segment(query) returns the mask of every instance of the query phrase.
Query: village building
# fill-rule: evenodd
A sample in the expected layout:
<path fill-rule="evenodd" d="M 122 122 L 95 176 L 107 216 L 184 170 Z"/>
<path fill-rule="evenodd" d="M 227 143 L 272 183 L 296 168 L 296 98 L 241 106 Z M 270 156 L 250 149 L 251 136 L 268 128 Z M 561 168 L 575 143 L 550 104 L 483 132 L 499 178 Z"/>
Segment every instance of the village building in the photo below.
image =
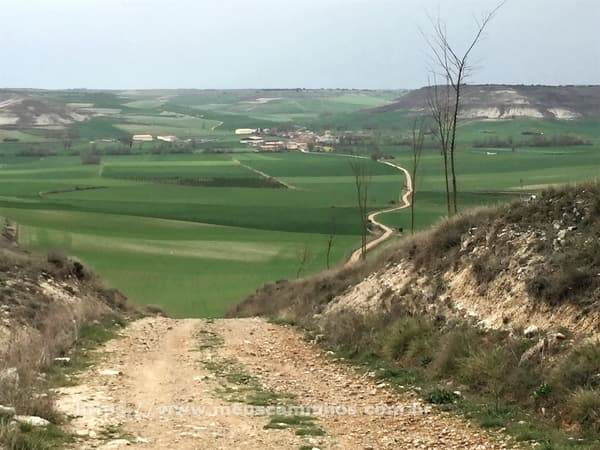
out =
<path fill-rule="evenodd" d="M 244 138 L 240 140 L 240 143 L 243 144 L 253 146 L 257 146 L 263 143 L 264 143 L 264 139 L 262 137 L 256 136 L 249 136 L 251 137 Z"/>
<path fill-rule="evenodd" d="M 317 142 L 321 144 L 326 144 L 330 145 L 333 144 L 337 144 L 339 143 L 339 139 L 335 136 L 331 135 L 328 131 L 324 135 L 320 136 L 317 137 Z"/>
<path fill-rule="evenodd" d="M 244 128 L 239 128 L 241 129 L 236 129 L 235 132 L 236 135 L 250 135 L 256 133 L 257 131 L 256 129 Z"/>
<path fill-rule="evenodd" d="M 261 150 L 266 151 L 278 151 L 282 150 L 286 148 L 286 144 L 282 141 L 267 141 L 260 145 Z"/>
<path fill-rule="evenodd" d="M 134 135 L 132 139 L 133 141 L 138 142 L 150 142 L 154 140 L 154 139 L 152 135 L 144 134 L 140 134 L 138 135 Z"/>
<path fill-rule="evenodd" d="M 167 135 L 163 136 L 157 136 L 157 140 L 165 142 L 175 142 L 177 141 L 177 137 L 173 135 Z"/>

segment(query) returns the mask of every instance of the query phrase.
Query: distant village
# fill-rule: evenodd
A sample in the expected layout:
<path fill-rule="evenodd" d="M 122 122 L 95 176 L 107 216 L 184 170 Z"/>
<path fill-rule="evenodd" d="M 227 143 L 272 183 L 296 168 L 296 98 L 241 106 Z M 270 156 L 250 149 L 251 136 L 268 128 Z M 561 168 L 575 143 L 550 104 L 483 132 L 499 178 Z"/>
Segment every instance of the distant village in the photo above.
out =
<path fill-rule="evenodd" d="M 261 129 L 240 128 L 235 130 L 235 134 L 239 136 L 245 136 L 240 140 L 240 144 L 253 148 L 259 151 L 275 151 L 292 150 L 329 152 L 333 151 L 333 146 L 339 143 L 339 139 L 328 131 L 320 135 L 310 130 L 286 131 L 285 132 L 267 128 Z M 152 142 L 157 141 L 169 143 L 182 142 L 189 142 L 191 139 L 182 140 L 173 135 L 164 135 L 155 136 L 148 134 L 138 134 L 132 136 L 132 142 Z M 286 140 L 274 140 L 275 137 Z M 108 139 L 99 141 L 113 141 Z"/>
<path fill-rule="evenodd" d="M 334 152 L 334 146 L 340 143 L 340 138 L 327 131 L 320 134 L 306 129 L 300 129 L 291 131 L 265 128 L 241 128 L 235 130 L 235 134 L 242 137 L 239 142 L 243 145 L 260 152 L 297 151 Z M 131 137 L 131 142 L 136 143 L 153 142 L 157 141 L 166 143 L 187 142 L 191 142 L 193 139 L 181 139 L 174 135 L 166 135 L 136 134 Z M 90 143 L 101 143 L 115 142 L 115 139 L 99 139 Z"/>
<path fill-rule="evenodd" d="M 154 136 L 149 134 L 139 134 L 137 135 L 133 135 L 132 140 L 135 142 L 150 142 L 154 141 Z M 179 141 L 177 137 L 173 135 L 162 135 L 164 136 L 158 135 L 160 136 L 156 136 L 156 140 L 169 143 L 173 143 Z M 185 142 L 190 142 L 192 139 L 186 139 Z"/>
<path fill-rule="evenodd" d="M 280 131 L 266 128 L 262 129 L 241 128 L 235 130 L 235 135 L 245 136 L 240 140 L 240 144 L 254 148 L 258 151 L 270 152 L 277 151 L 303 151 L 332 152 L 335 145 L 339 143 L 339 138 L 326 131 L 322 134 L 318 134 L 312 131 L 306 129 L 302 129 L 291 131 Z M 273 140 L 274 136 L 286 140 Z"/>

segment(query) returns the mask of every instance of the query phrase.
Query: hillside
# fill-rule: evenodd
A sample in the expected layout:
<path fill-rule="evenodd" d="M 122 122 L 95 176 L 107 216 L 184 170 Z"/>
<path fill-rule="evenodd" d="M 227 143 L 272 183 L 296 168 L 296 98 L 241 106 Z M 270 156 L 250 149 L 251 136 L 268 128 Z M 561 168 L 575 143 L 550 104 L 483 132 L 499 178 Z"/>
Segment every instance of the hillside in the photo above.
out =
<path fill-rule="evenodd" d="M 598 277 L 600 263 L 597 239 L 600 213 L 600 185 L 585 185 L 581 187 L 559 188 L 545 191 L 531 200 L 514 202 L 497 208 L 476 210 L 440 224 L 432 230 L 404 240 L 400 245 L 362 266 L 342 269 L 339 273 L 321 275 L 318 279 L 284 282 L 266 286 L 233 310 L 232 314 L 274 313 L 281 318 L 298 315 L 296 308 L 305 308 L 308 296 L 317 316 L 302 319 L 315 320 L 323 326 L 327 319 L 343 310 L 361 313 L 391 312 L 398 307 L 413 307 L 429 314 L 451 317 L 477 319 L 478 325 L 484 328 L 515 330 L 534 324 L 550 331 L 565 327 L 577 334 L 592 336 L 600 332 L 600 281 Z M 323 296 L 302 295 L 308 288 L 322 290 Z M 278 301 L 265 301 L 275 293 Z"/>
<path fill-rule="evenodd" d="M 58 448 L 69 439 L 58 427 L 65 419 L 56 409 L 54 388 L 59 384 L 72 382 L 68 371 L 87 364 L 85 352 L 80 346 L 91 346 L 112 336 L 111 328 L 120 327 L 127 319 L 139 317 L 151 310 L 133 307 L 119 291 L 105 287 L 97 277 L 79 262 L 54 251 L 45 257 L 29 254 L 14 244 L 16 228 L 7 224 L 0 235 L 0 448 L 13 449 L 43 449 Z"/>
<path fill-rule="evenodd" d="M 141 315 L 116 291 L 106 288 L 81 264 L 54 251 L 45 258 L 27 255 L 12 243 L 16 228 L 7 225 L 0 247 L 0 276 L 4 333 L 0 371 L 0 447 L 7 450 L 104 449 L 130 447 L 149 449 L 245 448 L 249 449 L 280 448 L 410 448 L 481 449 L 498 450 L 509 447 L 511 441 L 504 433 L 486 433 L 464 420 L 436 412 L 410 392 L 397 392 L 392 386 L 355 371 L 307 341 L 298 330 L 255 319 L 177 319 L 149 317 L 128 321 Z"/>
<path fill-rule="evenodd" d="M 556 120 L 568 120 L 600 116 L 600 86 L 535 86 L 513 85 L 466 85 L 463 92 L 461 116 L 466 119 L 486 119 L 490 120 L 523 118 L 527 117 L 534 118 Z M 406 93 L 395 102 L 373 109 L 378 112 L 401 111 L 419 112 L 426 109 L 430 88 L 423 88 Z"/>
<path fill-rule="evenodd" d="M 52 104 L 43 94 L 34 92 L 24 91 L 0 91 L 0 126 L 11 129 L 20 129 L 42 127 L 63 127 L 77 122 L 81 122 L 92 115 L 84 110 L 73 105 L 61 104 Z"/>
<path fill-rule="evenodd" d="M 600 333 L 600 251 L 598 240 L 600 229 L 600 184 L 591 184 L 547 190 L 531 199 L 489 209 L 480 209 L 441 223 L 431 230 L 407 239 L 364 264 L 344 268 L 304 280 L 283 281 L 265 286 L 229 312 L 231 316 L 264 316 L 293 323 L 320 335 L 320 340 L 331 349 L 343 350 L 353 358 L 382 361 L 398 370 L 408 371 L 431 385 L 462 386 L 461 390 L 476 396 L 488 396 L 490 402 L 541 414 L 542 422 L 551 421 L 572 430 L 574 426 L 586 432 L 599 431 L 600 394 L 597 390 L 597 374 L 600 370 L 597 340 Z M 496 415 L 486 415 L 483 421 L 500 420 Z M 504 427 L 516 427 L 515 422 L 502 420 Z"/>

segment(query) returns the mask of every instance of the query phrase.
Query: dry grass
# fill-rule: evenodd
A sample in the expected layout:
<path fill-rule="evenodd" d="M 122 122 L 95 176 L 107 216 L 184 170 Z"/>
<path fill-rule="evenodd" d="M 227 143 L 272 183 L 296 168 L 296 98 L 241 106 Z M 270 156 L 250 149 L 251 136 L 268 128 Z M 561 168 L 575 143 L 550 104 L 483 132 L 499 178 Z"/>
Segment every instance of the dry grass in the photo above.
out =
<path fill-rule="evenodd" d="M 359 282 L 369 273 L 369 266 L 358 265 L 353 267 L 345 267 L 325 272 L 315 276 L 303 279 L 289 281 L 285 280 L 275 282 L 264 286 L 241 303 L 228 311 L 227 316 L 232 317 L 249 317 L 261 315 L 294 322 L 301 325 L 308 325 L 312 316 L 321 312 L 327 304 L 331 302 L 334 298 Z"/>
<path fill-rule="evenodd" d="M 585 431 L 597 433 L 600 433 L 600 390 L 584 389 L 579 389 L 572 394 L 568 401 L 568 407 L 573 421 L 580 424 L 581 428 Z"/>
<path fill-rule="evenodd" d="M 126 317 L 140 316 L 146 312 L 131 305 L 120 292 L 104 287 L 100 280 L 79 262 L 70 259 L 60 252 L 51 252 L 46 259 L 30 255 L 4 241 L 0 241 L 0 282 L 5 318 L 9 319 L 10 331 L 8 341 L 0 343 L 0 374 L 6 370 L 17 370 L 18 380 L 0 377 L 0 405 L 15 407 L 17 414 L 38 416 L 49 420 L 53 425 L 60 424 L 63 419 L 54 409 L 54 399 L 44 373 L 52 368 L 57 357 L 67 356 L 80 339 L 80 331 L 86 329 L 88 324 L 104 322 L 110 318 L 121 320 Z M 56 448 L 55 441 L 63 441 L 66 437 L 54 426 L 45 429 L 26 429 L 11 426 L 6 420 L 0 422 L 0 447 L 11 449 L 34 449 Z M 53 287 L 48 291 L 46 285 Z"/>
<path fill-rule="evenodd" d="M 580 317 L 600 311 L 600 242 L 600 183 L 582 185 L 548 189 L 536 199 L 493 208 L 479 209 L 444 221 L 434 228 L 406 239 L 364 264 L 349 268 L 344 267 L 302 280 L 277 282 L 263 287 L 229 312 L 229 316 L 264 316 L 297 324 L 315 334 L 323 334 L 324 345 L 363 360 L 384 362 L 392 372 L 410 371 L 431 382 L 462 384 L 466 391 L 489 402 L 497 413 L 505 407 L 518 407 L 555 425 L 575 425 L 588 432 L 599 432 L 600 344 L 594 343 L 584 346 L 556 343 L 542 356 L 523 362 L 520 357 L 537 342 L 503 332 L 483 332 L 469 323 L 427 312 L 430 300 L 411 288 L 399 295 L 389 288 L 380 294 L 381 299 L 390 297 L 391 308 L 366 315 L 341 308 L 327 308 L 331 303 L 372 274 L 400 264 L 411 268 L 413 277 L 422 279 L 433 291 L 433 301 L 446 290 L 444 278 L 468 267 L 482 294 L 501 277 L 504 283 L 513 273 L 507 270 L 517 251 L 522 250 L 518 266 L 528 266 L 531 260 L 535 261 L 517 282 L 528 286 L 530 307 L 535 308 L 539 301 L 551 306 L 569 304 Z"/>

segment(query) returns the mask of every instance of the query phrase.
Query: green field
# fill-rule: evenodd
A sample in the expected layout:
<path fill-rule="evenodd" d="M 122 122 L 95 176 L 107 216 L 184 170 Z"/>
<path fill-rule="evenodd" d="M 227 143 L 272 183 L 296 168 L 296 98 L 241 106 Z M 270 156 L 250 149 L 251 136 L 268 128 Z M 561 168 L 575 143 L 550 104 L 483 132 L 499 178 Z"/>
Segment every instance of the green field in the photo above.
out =
<path fill-rule="evenodd" d="M 354 204 L 354 188 L 347 157 L 292 154 L 263 155 L 244 154 L 233 159 L 230 155 L 143 156 L 105 158 L 102 166 L 81 166 L 78 158 L 14 158 L 0 171 L 0 214 L 20 223 L 20 242 L 27 248 L 42 252 L 60 248 L 86 262 L 109 282 L 138 302 L 163 305 L 169 313 L 178 316 L 216 316 L 264 282 L 315 272 L 325 267 L 327 243 L 331 233 L 336 234 L 330 264 L 341 262 L 359 241 L 359 217 Z M 268 170 L 293 184 L 298 180 L 298 189 L 180 186 L 156 182 L 161 177 L 216 177 L 233 180 L 258 177 L 256 173 L 242 166 L 239 159 L 247 166 Z M 373 174 L 374 193 L 381 199 L 372 207 L 385 207 L 386 202 L 398 197 L 404 184 L 402 176 L 386 166 L 369 161 Z M 302 266 L 303 255 L 308 255 Z"/>
<path fill-rule="evenodd" d="M 352 91 L 299 91 L 277 91 L 53 92 L 46 95 L 52 104 L 71 103 L 104 111 L 104 115 L 73 124 L 63 131 L 38 129 L 0 130 L 0 137 L 19 138 L 19 142 L 0 142 L 0 215 L 20 223 L 20 242 L 28 249 L 43 252 L 59 248 L 83 260 L 111 284 L 139 303 L 159 304 L 175 316 L 217 316 L 265 282 L 317 272 L 327 267 L 326 252 L 330 235 L 335 235 L 330 264 L 341 263 L 360 242 L 360 219 L 356 205 L 355 181 L 347 152 L 369 156 L 374 146 L 396 163 L 410 168 L 410 154 L 406 143 L 413 117 L 403 112 L 376 113 L 365 108 L 382 105 L 400 94 L 396 92 Z M 507 201 L 550 185 L 598 178 L 600 170 L 600 120 L 554 121 L 524 119 L 507 121 L 461 123 L 457 159 L 461 208 Z M 340 146 L 334 154 L 255 153 L 242 146 L 233 130 L 247 127 L 287 128 L 300 127 L 358 135 L 362 143 Z M 446 210 L 441 157 L 429 137 L 417 180 L 416 224 L 420 230 L 442 219 Z M 370 173 L 369 210 L 385 209 L 396 203 L 404 187 L 404 175 L 388 166 L 365 158 Z M 194 141 L 171 144 L 156 142 L 128 145 L 118 141 L 134 133 L 171 134 Z M 530 147 L 527 141 L 533 132 L 552 138 L 566 135 L 583 139 L 587 145 Z M 383 215 L 382 222 L 408 230 L 410 219 L 407 211 Z M 78 153 L 84 149 L 103 152 L 101 165 L 82 165 Z M 491 140 L 516 142 L 515 148 L 479 148 L 476 143 Z M 72 142 L 66 147 L 63 135 L 68 132 Z"/>

